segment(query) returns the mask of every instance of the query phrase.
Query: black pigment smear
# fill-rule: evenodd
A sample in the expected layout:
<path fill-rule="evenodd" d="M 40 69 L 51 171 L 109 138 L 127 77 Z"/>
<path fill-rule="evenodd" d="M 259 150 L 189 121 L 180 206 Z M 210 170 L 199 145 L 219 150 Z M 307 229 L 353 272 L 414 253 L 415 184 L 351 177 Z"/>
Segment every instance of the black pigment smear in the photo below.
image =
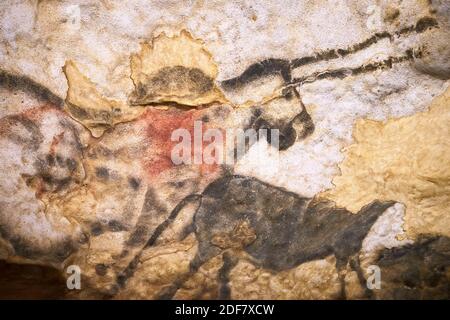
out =
<path fill-rule="evenodd" d="M 223 264 L 218 273 L 218 278 L 220 285 L 218 298 L 221 300 L 226 300 L 231 298 L 231 289 L 229 286 L 229 275 L 231 271 L 236 265 L 238 263 L 238 259 L 228 252 L 224 252 L 222 256 Z"/>
<path fill-rule="evenodd" d="M 418 299 L 443 299 L 448 300 L 450 297 L 450 279 L 449 275 L 450 267 L 450 238 L 444 236 L 422 235 L 413 243 L 401 247 L 389 249 L 384 249 L 380 254 L 378 258 L 373 264 L 379 266 L 381 271 L 382 290 L 377 291 L 379 299 L 399 299 L 403 300 Z"/>
<path fill-rule="evenodd" d="M 294 86 L 300 85 L 304 83 L 310 83 L 318 80 L 327 79 L 342 79 L 349 76 L 353 76 L 365 73 L 372 72 L 376 70 L 390 69 L 395 64 L 411 60 L 415 58 L 420 58 L 422 55 L 422 51 L 418 50 L 415 52 L 411 49 L 406 50 L 404 55 L 396 57 L 390 57 L 384 60 L 363 65 L 358 67 L 352 68 L 343 68 L 316 72 L 305 76 L 293 79 L 289 85 Z"/>
<path fill-rule="evenodd" d="M 34 151 L 38 150 L 44 138 L 37 124 L 28 118 L 23 115 L 17 114 L 19 115 L 10 115 L 5 117 L 1 119 L 2 126 L 6 127 L 6 136 L 15 143 L 22 146 L 27 149 Z"/>
<path fill-rule="evenodd" d="M 143 241 L 146 245 L 137 253 L 127 267 L 117 277 L 117 283 L 119 287 L 123 287 L 125 284 L 128 278 L 132 277 L 138 264 L 143 251 L 147 247 L 152 246 L 162 233 L 175 219 L 183 208 L 190 203 L 201 199 L 201 195 L 191 194 L 186 197 L 179 203 L 175 207 L 165 220 L 155 228 L 149 238 L 148 234 L 151 233 L 145 228 L 140 227 L 143 223 L 140 218 L 137 226 L 125 245 L 129 247 L 134 247 L 142 245 Z M 143 212 L 145 207 L 147 207 L 146 211 L 150 210 L 147 206 L 152 206 L 151 200 L 154 198 L 153 191 L 147 191 L 146 199 L 147 205 L 144 204 Z M 157 203 L 152 203 L 158 207 L 160 211 L 164 209 Z M 124 250 L 124 255 L 127 255 Z M 147 220 L 150 217 L 146 217 Z"/>
<path fill-rule="evenodd" d="M 226 90 L 232 90 L 237 89 L 245 85 L 262 77 L 278 75 L 281 75 L 285 83 L 291 82 L 290 77 L 291 71 L 299 67 L 323 61 L 328 61 L 349 55 L 365 49 L 385 38 L 391 40 L 395 37 L 403 36 L 414 32 L 418 33 L 422 33 L 431 28 L 437 28 L 438 24 L 437 20 L 431 17 L 422 17 L 415 25 L 407 27 L 392 33 L 385 31 L 376 33 L 367 39 L 359 43 L 349 46 L 351 47 L 326 50 L 312 55 L 290 60 L 270 58 L 250 65 L 241 75 L 221 82 L 221 86 Z M 334 70 L 333 72 L 328 72 L 325 78 L 341 78 L 346 76 L 345 71 Z"/>
<path fill-rule="evenodd" d="M 95 170 L 95 172 L 96 176 L 100 179 L 105 180 L 109 179 L 110 176 L 109 169 L 105 167 L 97 167 Z"/>
<path fill-rule="evenodd" d="M 131 105 L 140 105 L 148 103 L 148 100 L 151 100 L 158 96 L 159 92 L 166 92 L 187 91 L 194 96 L 202 95 L 213 89 L 214 85 L 214 81 L 201 70 L 197 68 L 187 68 L 183 66 L 176 66 L 172 67 L 165 67 L 159 70 L 154 76 L 147 80 L 144 83 L 140 82 L 136 85 L 136 89 L 131 100 Z"/>
<path fill-rule="evenodd" d="M 221 84 L 225 89 L 231 89 L 238 88 L 261 77 L 277 74 L 281 75 L 285 82 L 290 82 L 291 67 L 290 62 L 287 60 L 270 58 L 256 63 L 250 66 L 238 77 L 223 81 Z"/>
<path fill-rule="evenodd" d="M 53 93 L 50 89 L 26 76 L 22 75 L 17 75 L 13 73 L 9 72 L 5 70 L 0 70 L 0 86 L 1 86 L 10 90 L 18 90 L 18 89 L 33 95 L 40 100 L 48 102 L 54 105 L 62 108 L 64 104 L 64 100 L 60 97 Z"/>
<path fill-rule="evenodd" d="M 253 109 L 252 114 L 249 121 L 249 125 L 245 129 L 254 129 L 258 136 L 258 140 L 261 138 L 265 138 L 269 144 L 275 147 L 272 137 L 273 130 L 278 130 L 278 150 L 282 151 L 286 150 L 293 145 L 296 141 L 305 139 L 314 132 L 315 127 L 311 117 L 302 103 L 298 91 L 293 85 L 283 90 L 283 95 L 279 98 L 291 100 L 294 95 L 298 98 L 302 111 L 290 119 L 284 119 L 270 120 L 265 117 L 262 111 L 262 109 L 257 107 Z M 246 140 L 245 150 L 247 151 L 252 145 Z M 234 151 L 235 160 L 239 160 L 236 147 Z"/>

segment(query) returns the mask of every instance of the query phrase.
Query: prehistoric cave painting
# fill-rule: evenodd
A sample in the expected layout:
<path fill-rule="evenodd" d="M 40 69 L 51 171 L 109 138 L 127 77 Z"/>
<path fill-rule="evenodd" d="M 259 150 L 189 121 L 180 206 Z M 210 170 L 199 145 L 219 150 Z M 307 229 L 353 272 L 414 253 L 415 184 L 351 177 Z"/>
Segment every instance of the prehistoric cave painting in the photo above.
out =
<path fill-rule="evenodd" d="M 33 109 L 28 113 L 15 114 L 4 117 L 0 119 L 0 133 L 3 139 L 10 141 L 24 150 L 31 161 L 33 171 L 28 171 L 28 173 L 22 173 L 22 178 L 28 186 L 36 190 L 36 194 L 38 197 L 45 192 L 57 193 L 65 190 L 81 182 L 84 177 L 84 171 L 82 163 L 83 153 L 83 147 L 81 143 L 78 131 L 68 119 L 66 115 L 58 110 L 50 108 L 46 110 L 39 110 Z M 47 121 L 54 121 L 54 126 L 55 134 L 51 141 L 45 141 L 46 137 L 42 131 L 42 125 L 43 119 L 35 119 L 42 116 L 41 111 L 47 112 Z"/>
<path fill-rule="evenodd" d="M 148 187 L 141 215 L 134 226 L 118 220 L 96 221 L 89 225 L 90 235 L 95 238 L 106 231 L 114 233 L 130 231 L 129 239 L 125 243 L 131 263 L 116 278 L 119 288 L 131 276 L 139 261 L 143 246 L 153 246 L 187 204 L 199 203 L 193 222 L 184 232 L 184 236 L 194 233 L 199 243 L 199 251 L 190 264 L 190 271 L 158 294 L 162 298 L 170 298 L 185 281 L 214 256 L 222 256 L 223 265 L 218 274 L 221 298 L 230 297 L 229 279 L 230 272 L 239 260 L 236 251 L 243 250 L 251 256 L 256 265 L 275 271 L 290 269 L 302 263 L 331 255 L 336 256 L 336 266 L 341 278 L 343 298 L 345 293 L 343 272 L 349 261 L 361 282 L 365 279 L 357 260 L 362 240 L 376 220 L 393 202 L 367 201 L 356 215 L 344 209 L 336 207 L 332 201 L 316 198 L 305 198 L 251 178 L 239 176 L 225 176 L 212 183 L 200 194 L 192 194 L 183 199 L 171 212 L 154 196 L 152 187 Z M 304 139 L 314 132 L 314 123 L 301 101 L 298 89 L 303 83 L 329 78 L 341 78 L 390 67 L 394 64 L 419 58 L 424 52 L 419 48 L 409 48 L 402 55 L 352 68 L 320 71 L 296 78 L 292 77 L 292 70 L 305 65 L 339 58 L 367 48 L 382 39 L 391 39 L 414 32 L 421 33 L 428 29 L 437 27 L 437 21 L 426 16 L 412 26 L 393 33 L 382 32 L 348 48 L 329 50 L 312 56 L 288 60 L 270 58 L 252 65 L 238 77 L 221 82 L 218 87 L 215 82 L 217 70 L 209 55 L 186 33 L 182 33 L 180 44 L 173 45 L 173 38 L 162 36 L 151 46 L 143 45 L 141 52 L 132 57 L 132 77 L 135 87 L 126 104 L 102 96 L 91 81 L 81 74 L 73 62 L 68 62 L 65 69 L 69 87 L 66 101 L 29 78 L 0 71 L 0 85 L 7 88 L 20 88 L 57 107 L 63 107 L 75 119 L 87 127 L 99 142 L 104 131 L 113 128 L 117 123 L 134 120 L 150 106 L 184 108 L 203 108 L 214 103 L 227 103 L 220 89 L 226 92 L 268 76 L 281 76 L 284 86 L 266 103 L 252 104 L 252 114 L 248 126 L 255 129 L 280 129 L 280 150 L 287 149 L 300 139 Z M 83 165 L 57 152 L 55 154 L 39 155 L 34 165 L 38 173 L 32 177 L 25 176 L 28 185 L 34 188 L 39 185 L 43 192 L 59 193 L 68 189 L 70 177 Z M 70 238 L 51 248 L 33 246 L 19 238 L 12 227 L 8 232 L 0 228 L 0 235 L 12 244 L 17 254 L 35 259 L 45 255 L 53 257 L 59 263 L 78 248 Z M 18 115 L 4 118 L 7 128 L 8 120 L 26 134 L 16 134 L 9 129 L 8 138 L 35 152 L 42 139 L 33 122 Z M 268 119 L 263 112 L 268 103 L 277 99 L 298 103 L 302 111 L 286 119 Z M 98 181 L 108 181 L 111 176 L 110 168 L 98 165 L 93 172 Z M 112 265 L 100 262 L 95 264 L 95 273 L 101 277 L 107 275 Z M 141 180 L 129 176 L 125 183 L 133 190 L 140 190 Z M 394 254 L 379 261 L 387 267 L 398 262 Z M 432 248 L 426 244 L 422 246 L 407 248 L 403 252 L 418 251 L 422 259 L 421 247 Z M 159 60 L 167 55 L 177 59 L 166 65 Z M 191 52 L 185 60 L 178 54 L 173 54 L 178 50 Z M 82 158 L 80 143 L 72 143 L 68 149 L 78 146 Z M 267 139 L 271 143 L 269 133 Z"/>
<path fill-rule="evenodd" d="M 151 44 L 143 42 L 140 53 L 131 56 L 131 78 L 136 89 L 129 95 L 129 105 L 103 97 L 89 80 L 81 74 L 73 62 L 66 63 L 65 72 L 69 85 L 67 99 L 67 110 L 72 116 L 90 129 L 94 136 L 99 137 L 107 129 L 117 123 L 129 121 L 142 114 L 144 106 L 151 105 L 155 106 L 162 105 L 188 108 L 205 106 L 214 103 L 224 103 L 228 102 L 221 90 L 216 85 L 217 67 L 201 41 L 194 39 L 187 31 L 182 31 L 179 36 L 169 37 L 163 34 L 155 38 Z M 408 48 L 403 55 L 389 57 L 381 61 L 371 62 L 357 67 L 318 71 L 295 78 L 291 77 L 293 70 L 306 65 L 343 57 L 367 48 L 383 39 L 391 39 L 415 32 L 420 33 L 437 26 L 437 21 L 430 17 L 424 17 L 414 25 L 392 33 L 386 32 L 377 33 L 364 41 L 348 48 L 328 50 L 314 55 L 289 60 L 270 58 L 249 66 L 240 76 L 220 82 L 220 87 L 225 91 L 233 90 L 261 78 L 277 75 L 281 76 L 284 87 L 296 87 L 304 83 L 329 78 L 341 78 L 391 67 L 397 63 L 419 58 L 423 55 L 422 48 Z M 304 110 L 303 116 L 309 117 Z M 282 89 L 281 96 L 285 95 Z"/>
<path fill-rule="evenodd" d="M 303 140 L 313 133 L 315 127 L 311 117 L 307 111 L 306 108 L 302 102 L 300 95 L 295 87 L 290 87 L 283 90 L 281 98 L 290 101 L 296 102 L 300 105 L 301 111 L 292 118 L 290 119 L 277 119 L 273 121 L 264 118 L 260 109 L 254 109 L 253 116 L 250 122 L 251 123 L 250 127 L 258 131 L 261 129 L 267 129 L 267 134 L 266 139 L 269 144 L 272 144 L 271 137 L 271 130 L 277 129 L 279 135 L 278 140 L 278 150 L 282 151 L 287 149 L 293 145 L 297 141 Z"/>
<path fill-rule="evenodd" d="M 396 248 L 382 250 L 377 259 L 374 263 L 380 267 L 382 276 L 383 290 L 376 290 L 376 296 L 379 299 L 450 299 L 450 279 L 448 275 L 450 270 L 450 238 L 443 236 L 421 235 L 415 243 Z"/>
<path fill-rule="evenodd" d="M 140 54 L 131 55 L 131 77 L 136 89 L 129 95 L 129 104 L 103 97 L 93 83 L 80 72 L 73 61 L 68 61 L 63 69 L 69 84 L 65 105 L 62 99 L 43 86 L 24 76 L 17 76 L 5 71 L 0 72 L 0 85 L 7 87 L 20 87 L 57 106 L 66 105 L 66 111 L 75 119 L 87 127 L 95 137 L 100 137 L 104 131 L 118 123 L 133 120 L 142 114 L 146 105 L 160 105 L 182 107 L 199 107 L 214 103 L 229 103 L 215 83 L 218 70 L 210 54 L 205 50 L 201 41 L 193 38 L 188 32 L 182 31 L 179 36 L 169 37 L 163 34 L 155 38 L 151 44 L 143 43 Z M 381 61 L 373 62 L 357 67 L 317 71 L 311 74 L 293 78 L 292 71 L 302 66 L 343 57 L 367 48 L 383 39 L 391 39 L 415 32 L 422 33 L 429 29 L 438 27 L 436 19 L 429 17 L 423 17 L 416 24 L 392 33 L 380 32 L 365 40 L 348 48 L 332 49 L 309 56 L 289 60 L 270 58 L 249 66 L 240 76 L 220 82 L 220 87 L 226 91 L 233 90 L 258 79 L 279 74 L 283 80 L 283 87 L 293 88 L 290 94 L 298 94 L 295 88 L 304 83 L 329 78 L 341 78 L 385 68 L 391 68 L 394 64 L 418 58 L 423 55 L 422 48 L 408 48 L 403 55 L 389 57 Z M 310 117 L 305 110 L 300 117 L 310 122 Z M 285 90 L 281 90 L 281 96 L 287 97 Z M 305 128 L 311 128 L 310 124 L 306 123 Z"/>
<path fill-rule="evenodd" d="M 265 77 L 280 76 L 283 82 L 283 87 L 280 96 L 290 100 L 292 94 L 298 97 L 304 109 L 290 122 L 283 124 L 270 124 L 259 118 L 256 109 L 253 128 L 276 129 L 280 130 L 280 151 L 288 148 L 295 142 L 295 138 L 304 139 L 314 131 L 314 124 L 306 109 L 303 105 L 297 88 L 303 84 L 323 79 L 337 78 L 342 79 L 349 76 L 356 76 L 361 74 L 378 70 L 391 68 L 395 64 L 421 58 L 423 54 L 423 48 L 412 48 L 406 49 L 403 55 L 389 57 L 380 61 L 370 62 L 360 66 L 319 71 L 296 78 L 292 77 L 293 70 L 307 65 L 344 57 L 367 48 L 383 39 L 392 40 L 396 37 L 404 36 L 414 32 L 422 33 L 429 29 L 439 27 L 436 19 L 429 17 L 424 17 L 418 20 L 416 24 L 391 33 L 387 32 L 380 32 L 361 42 L 346 48 L 332 49 L 308 56 L 290 60 L 271 58 L 250 65 L 241 75 L 221 82 L 221 87 L 226 91 L 232 91 Z M 293 127 L 297 123 L 303 127 L 299 130 L 295 131 Z"/>
<path fill-rule="evenodd" d="M 130 104 L 135 105 L 145 105 L 159 103 L 174 103 L 188 107 L 197 107 L 217 102 L 223 103 L 227 101 L 222 93 L 216 86 L 214 81 L 218 72 L 211 55 L 203 47 L 203 43 L 199 40 L 194 39 L 187 31 L 182 31 L 179 36 L 169 37 L 163 34 L 153 39 L 152 44 L 146 43 L 142 44 L 140 53 L 131 57 L 131 77 L 135 86 L 135 90 L 130 97 Z"/>
<path fill-rule="evenodd" d="M 48 212 L 40 205 L 40 201 L 46 196 L 62 196 L 77 186 L 84 179 L 84 172 L 82 162 L 83 152 L 77 130 L 62 111 L 54 107 L 30 109 L 23 113 L 10 115 L 0 119 L 0 143 L 3 148 L 15 149 L 22 162 L 18 162 L 15 157 L 2 158 L 2 163 L 4 170 L 11 170 L 10 178 L 11 184 L 3 180 L 0 189 L 3 200 L 8 196 L 8 201 L 1 200 L 0 205 L 0 235 L 3 241 L 8 244 L 10 255 L 20 260 L 44 263 L 57 266 L 61 264 L 73 253 L 79 248 L 79 240 L 83 241 L 82 236 L 78 234 L 74 226 L 66 224 Z M 25 197 L 27 201 L 23 204 L 21 197 Z M 42 227 L 49 231 L 42 234 Z M 22 221 L 30 221 L 28 224 Z"/>
<path fill-rule="evenodd" d="M 332 49 L 321 52 L 314 55 L 288 60 L 270 58 L 251 65 L 239 76 L 221 82 L 221 86 L 226 90 L 233 90 L 251 82 L 261 77 L 270 76 L 281 76 L 285 84 L 291 86 L 297 86 L 307 82 L 311 82 L 327 78 L 343 78 L 352 75 L 357 75 L 362 73 L 369 72 L 382 68 L 391 68 L 393 64 L 398 63 L 420 57 L 422 53 L 419 48 L 414 49 L 410 48 L 405 51 L 404 55 L 395 57 L 391 57 L 379 62 L 370 63 L 354 68 L 345 68 L 341 69 L 320 71 L 312 74 L 293 79 L 291 74 L 294 69 L 310 64 L 344 57 L 367 48 L 383 39 L 392 39 L 415 32 L 420 33 L 424 32 L 429 29 L 439 27 L 436 19 L 429 17 L 422 17 L 415 25 L 407 27 L 392 33 L 386 31 L 378 33 L 363 41 L 346 48 Z"/>
<path fill-rule="evenodd" d="M 304 140 L 313 133 L 315 127 L 312 119 L 302 101 L 298 90 L 294 87 L 290 87 L 283 90 L 279 96 L 272 99 L 259 106 L 252 108 L 251 115 L 247 125 L 243 129 L 254 129 L 257 133 L 261 130 L 266 130 L 265 137 L 268 143 L 276 148 L 280 151 L 286 150 L 298 141 Z M 292 109 L 286 114 L 278 114 L 274 117 L 265 113 L 273 113 L 272 108 L 287 108 Z M 271 141 L 272 136 L 272 130 L 277 130 L 277 135 L 278 139 L 275 146 L 273 141 Z M 251 146 L 250 141 L 246 141 L 246 152 Z M 265 139 L 263 136 L 258 135 L 256 142 L 261 138 Z M 236 150 L 234 150 L 234 155 L 237 156 Z"/>
<path fill-rule="evenodd" d="M 316 72 L 312 74 L 293 79 L 291 85 L 299 85 L 308 82 L 313 82 L 317 80 L 337 78 L 342 79 L 349 76 L 353 75 L 353 76 L 368 72 L 372 72 L 376 70 L 386 69 L 391 68 L 395 64 L 411 60 L 422 57 L 423 52 L 419 49 L 415 50 L 411 49 L 407 49 L 403 55 L 388 58 L 384 60 L 370 63 L 360 66 L 353 68 L 343 68 Z"/>
<path fill-rule="evenodd" d="M 44 102 L 62 108 L 64 104 L 64 100 L 49 89 L 43 85 L 38 83 L 35 81 L 24 75 L 19 75 L 0 69 L 0 86 L 9 90 L 22 90 Z"/>
<path fill-rule="evenodd" d="M 198 202 L 198 207 L 193 218 L 192 224 L 187 227 L 184 237 L 193 231 L 199 244 L 197 254 L 190 263 L 189 272 L 181 276 L 171 285 L 158 294 L 160 299 L 172 298 L 179 288 L 204 264 L 214 257 L 223 254 L 224 264 L 218 277 L 222 285 L 221 298 L 227 298 L 229 293 L 226 282 L 229 270 L 238 262 L 232 255 L 235 250 L 245 250 L 257 265 L 275 271 L 280 271 L 292 268 L 304 262 L 323 258 L 333 254 L 336 258 L 336 267 L 340 276 L 342 289 L 341 296 L 345 298 L 344 270 L 351 259 L 351 267 L 364 279 L 358 256 L 364 238 L 379 216 L 395 202 L 389 201 L 375 201 L 362 208 L 358 214 L 354 214 L 342 208 L 338 208 L 330 201 L 306 198 L 248 177 L 238 176 L 225 176 L 211 183 L 202 194 L 192 194 L 179 203 L 164 222 L 156 228 L 145 246 L 152 246 L 161 234 L 176 218 L 187 203 Z M 123 285 L 125 280 L 132 275 L 139 259 L 138 255 L 125 272 L 118 277 L 119 284 Z"/>

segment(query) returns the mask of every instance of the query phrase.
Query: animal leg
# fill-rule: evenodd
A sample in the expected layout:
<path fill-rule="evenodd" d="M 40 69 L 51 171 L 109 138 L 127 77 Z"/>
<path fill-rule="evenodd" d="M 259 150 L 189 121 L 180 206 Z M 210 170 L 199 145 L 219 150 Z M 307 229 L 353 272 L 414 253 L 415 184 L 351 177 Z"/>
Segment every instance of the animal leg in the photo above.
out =
<path fill-rule="evenodd" d="M 338 273 L 338 277 L 340 282 L 340 293 L 338 299 L 342 300 L 346 300 L 346 287 L 345 282 L 346 270 L 348 262 L 348 258 L 344 258 L 336 256 L 336 269 Z"/>
<path fill-rule="evenodd" d="M 368 299 L 373 299 L 373 292 L 367 287 L 367 283 L 362 270 L 360 263 L 359 254 L 357 253 L 350 258 L 350 266 L 357 274 L 360 284 L 364 289 L 365 297 Z"/>
<path fill-rule="evenodd" d="M 218 273 L 218 279 L 220 284 L 219 291 L 219 299 L 223 300 L 228 299 L 230 299 L 230 293 L 231 295 L 230 289 L 228 284 L 229 282 L 229 273 L 238 262 L 239 260 L 237 257 L 233 256 L 231 252 L 224 252 L 222 256 L 223 260 L 223 264 L 221 268 Z"/>
<path fill-rule="evenodd" d="M 179 202 L 169 215 L 167 219 L 160 224 L 155 230 L 146 244 L 145 247 L 153 246 L 159 237 L 173 222 L 184 207 L 188 204 L 195 201 L 201 200 L 202 196 L 201 194 L 191 194 L 186 196 L 183 200 Z M 200 203 L 199 204 L 196 210 L 198 210 Z"/>
<path fill-rule="evenodd" d="M 123 288 L 125 285 L 127 280 L 134 275 L 136 267 L 138 266 L 140 259 L 145 248 L 153 246 L 158 239 L 161 234 L 165 231 L 176 218 L 182 209 L 188 204 L 194 201 L 201 200 L 202 195 L 198 194 L 190 194 L 183 199 L 172 211 L 169 215 L 167 219 L 160 224 L 154 231 L 144 246 L 134 257 L 125 269 L 121 273 L 117 275 L 117 280 L 116 280 L 118 288 Z M 193 232 L 192 223 L 183 231 L 182 240 L 192 232 Z"/>
<path fill-rule="evenodd" d="M 210 259 L 202 259 L 198 253 L 190 263 L 189 267 L 189 271 L 181 276 L 177 279 L 169 286 L 164 288 L 157 294 L 156 299 L 164 300 L 168 300 L 173 299 L 173 297 L 176 293 L 190 277 L 196 273 L 204 263 L 205 263 Z"/>

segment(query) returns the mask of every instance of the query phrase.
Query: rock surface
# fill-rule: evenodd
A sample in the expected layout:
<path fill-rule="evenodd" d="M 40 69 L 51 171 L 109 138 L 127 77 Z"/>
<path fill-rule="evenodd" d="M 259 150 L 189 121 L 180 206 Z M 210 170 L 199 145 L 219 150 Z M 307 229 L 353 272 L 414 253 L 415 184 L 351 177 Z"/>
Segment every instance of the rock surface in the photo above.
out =
<path fill-rule="evenodd" d="M 182 299 L 343 299 L 450 299 L 450 269 L 450 151 L 449 134 L 450 6 L 446 0 L 376 1 L 265 1 L 259 2 L 95 1 L 4 1 L 0 5 L 0 256 L 4 279 L 16 279 L 16 284 L 0 290 L 1 297 L 23 295 L 23 283 L 31 283 L 35 273 L 37 287 L 53 284 L 51 296 L 82 298 L 145 299 L 169 298 Z M 219 135 L 229 139 L 231 130 L 266 130 L 266 135 L 246 142 L 244 151 L 235 153 L 234 139 L 228 140 L 223 149 L 210 148 Z M 174 131 L 191 135 L 193 150 L 183 154 L 190 161 L 174 164 L 173 153 L 179 141 L 173 138 Z M 81 290 L 68 290 L 60 277 L 68 277 L 67 267 L 76 265 L 81 271 Z M 379 287 L 367 288 L 374 278 L 373 270 L 379 270 Z M 199 133 L 204 141 L 194 140 Z"/>

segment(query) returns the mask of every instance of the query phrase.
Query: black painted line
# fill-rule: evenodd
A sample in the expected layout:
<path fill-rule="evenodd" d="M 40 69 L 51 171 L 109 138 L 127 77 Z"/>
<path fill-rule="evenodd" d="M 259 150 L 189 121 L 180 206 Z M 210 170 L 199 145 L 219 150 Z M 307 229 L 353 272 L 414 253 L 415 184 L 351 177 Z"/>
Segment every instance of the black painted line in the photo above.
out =
<path fill-rule="evenodd" d="M 376 33 L 367 39 L 361 42 L 345 48 L 332 49 L 323 51 L 310 56 L 307 56 L 290 60 L 270 58 L 250 65 L 241 75 L 221 82 L 221 86 L 227 90 L 232 90 L 240 87 L 261 77 L 280 74 L 285 82 L 290 82 L 291 70 L 307 65 L 323 61 L 327 61 L 347 56 L 367 48 L 383 39 L 387 39 L 391 40 L 395 37 L 405 36 L 414 32 L 421 33 L 432 28 L 438 28 L 438 24 L 435 18 L 429 17 L 423 17 L 416 22 L 416 24 L 391 33 L 387 31 Z"/>
<path fill-rule="evenodd" d="M 117 277 L 116 282 L 119 287 L 122 288 L 125 286 L 127 280 L 133 276 L 140 259 L 144 250 L 148 247 L 152 246 L 156 242 L 159 237 L 172 223 L 176 219 L 178 215 L 185 206 L 197 200 L 200 200 L 202 196 L 201 194 L 190 194 L 179 202 L 171 212 L 166 220 L 157 226 L 148 240 L 141 250 L 134 256 L 132 260 L 129 264 Z"/>
<path fill-rule="evenodd" d="M 62 107 L 64 104 L 64 99 L 58 96 L 45 86 L 26 76 L 22 75 L 17 75 L 8 71 L 0 69 L 0 86 L 8 89 L 9 90 L 16 90 L 18 89 L 33 95 L 40 100 L 48 102 L 58 107 Z"/>
<path fill-rule="evenodd" d="M 341 79 L 345 78 L 349 76 L 354 76 L 378 70 L 389 69 L 395 64 L 411 60 L 415 58 L 420 58 L 422 55 L 422 51 L 419 50 L 415 51 L 412 49 L 408 49 L 404 55 L 395 57 L 388 57 L 387 59 L 380 61 L 366 64 L 358 67 L 350 68 L 342 68 L 334 69 L 323 71 L 315 72 L 311 74 L 301 77 L 293 79 L 286 87 L 301 85 L 305 83 L 310 83 L 314 82 L 318 80 L 329 79 L 334 79 L 336 78 Z"/>

